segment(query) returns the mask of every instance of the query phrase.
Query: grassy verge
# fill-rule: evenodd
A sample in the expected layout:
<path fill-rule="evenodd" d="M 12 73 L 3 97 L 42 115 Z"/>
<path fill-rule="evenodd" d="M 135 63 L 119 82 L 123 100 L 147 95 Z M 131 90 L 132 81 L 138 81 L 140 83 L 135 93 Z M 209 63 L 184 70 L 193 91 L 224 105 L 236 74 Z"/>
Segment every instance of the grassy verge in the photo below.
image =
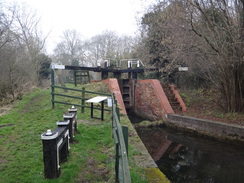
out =
<path fill-rule="evenodd" d="M 75 136 L 75 142 L 71 144 L 70 154 L 67 162 L 61 164 L 61 175 L 59 179 L 49 180 L 44 179 L 43 170 L 43 160 L 42 143 L 40 135 L 48 129 L 56 129 L 56 121 L 63 119 L 63 114 L 70 106 L 56 104 L 55 109 L 51 110 L 50 94 L 50 90 L 40 91 L 34 92 L 28 96 L 24 96 L 22 100 L 16 104 L 10 113 L 0 117 L 0 182 L 35 182 L 39 183 L 44 182 L 101 182 L 114 182 L 114 142 L 112 138 L 111 125 L 111 116 L 110 112 L 105 112 L 105 119 L 103 122 L 96 120 L 90 119 L 90 110 L 86 108 L 85 113 L 81 114 L 79 109 L 78 116 L 79 123 L 78 126 L 78 132 Z M 146 182 L 143 177 L 144 172 L 141 167 L 136 166 L 134 155 L 139 152 L 133 150 L 133 145 L 130 145 L 130 163 L 132 182 Z M 107 91 L 103 84 L 86 84 L 86 90 L 101 92 Z M 126 120 L 129 119 L 125 116 L 121 116 Z M 97 110 L 95 116 L 100 114 Z M 64 100 L 71 100 L 69 99 L 61 99 Z"/>

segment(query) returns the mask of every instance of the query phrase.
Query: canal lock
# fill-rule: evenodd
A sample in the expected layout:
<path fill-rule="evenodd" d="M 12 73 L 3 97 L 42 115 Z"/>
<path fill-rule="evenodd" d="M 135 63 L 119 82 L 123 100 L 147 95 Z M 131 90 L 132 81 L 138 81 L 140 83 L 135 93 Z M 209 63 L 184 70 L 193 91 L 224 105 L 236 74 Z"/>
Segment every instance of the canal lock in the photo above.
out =
<path fill-rule="evenodd" d="M 172 183 L 217 183 L 243 183 L 244 177 L 244 157 L 243 144 L 235 145 L 207 137 L 166 127 L 165 125 L 150 126 L 144 127 L 140 127 L 140 123 L 146 120 L 132 113 L 129 116 L 129 117 L 143 143 L 159 168 L 167 177 Z"/>
<path fill-rule="evenodd" d="M 136 80 L 132 79 L 123 79 L 118 81 L 127 113 L 139 136 L 146 147 L 149 153 L 159 168 L 167 177 L 172 183 L 244 183 L 244 155 L 243 144 L 235 145 L 197 134 L 193 134 L 182 130 L 169 128 L 164 125 L 158 125 L 156 126 L 150 125 L 146 127 L 140 127 L 140 123 L 145 121 L 145 119 L 139 116 L 134 114 L 135 92 Z M 151 124 L 148 120 L 147 123 Z"/>

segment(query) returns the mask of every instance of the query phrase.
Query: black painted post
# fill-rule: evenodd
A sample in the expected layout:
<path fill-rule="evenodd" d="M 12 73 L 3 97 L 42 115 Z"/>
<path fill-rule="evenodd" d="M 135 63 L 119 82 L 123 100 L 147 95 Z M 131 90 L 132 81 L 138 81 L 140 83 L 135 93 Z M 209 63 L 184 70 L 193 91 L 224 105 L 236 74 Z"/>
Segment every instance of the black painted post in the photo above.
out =
<path fill-rule="evenodd" d="M 91 114 L 91 118 L 93 118 L 93 103 L 91 103 L 91 112 L 90 110 Z"/>
<path fill-rule="evenodd" d="M 83 114 L 85 111 L 85 106 L 84 108 L 85 104 L 85 89 L 83 86 L 82 91 L 82 102 L 81 106 L 82 104 L 81 111 Z"/>
<path fill-rule="evenodd" d="M 102 101 L 101 104 L 101 119 L 103 122 L 104 118 L 104 101 Z"/>
<path fill-rule="evenodd" d="M 77 80 L 76 75 L 77 77 L 77 72 L 78 71 L 74 70 L 74 83 L 76 88 L 77 84 Z"/>
<path fill-rule="evenodd" d="M 131 77 L 131 72 L 128 72 L 128 79 L 132 78 Z"/>
<path fill-rule="evenodd" d="M 102 71 L 101 74 L 102 81 L 103 80 L 108 78 L 108 71 Z"/>
<path fill-rule="evenodd" d="M 68 127 L 58 127 L 52 132 L 50 129 L 46 132 L 41 135 L 41 137 L 43 145 L 43 151 L 44 171 L 44 177 L 48 179 L 52 179 L 57 178 L 59 177 L 61 172 L 60 169 L 60 161 L 64 161 L 67 160 L 68 152 L 68 138 L 69 132 L 67 128 Z"/>
<path fill-rule="evenodd" d="M 69 129 L 70 142 L 73 142 L 74 140 L 74 136 L 75 138 L 74 134 L 75 126 L 74 128 L 75 114 L 73 113 L 67 113 L 69 114 L 65 114 L 63 115 L 64 121 L 69 121 L 68 129 Z"/>
<path fill-rule="evenodd" d="M 75 114 L 75 119 L 74 124 L 75 132 L 77 132 L 77 107 L 76 109 L 73 105 L 72 107 L 68 109 L 69 113 L 71 113 Z"/>
<path fill-rule="evenodd" d="M 121 79 L 121 73 L 115 72 L 113 74 L 116 79 Z"/>
<path fill-rule="evenodd" d="M 70 147 L 69 144 L 70 137 L 69 136 L 69 125 L 70 121 L 68 120 L 64 121 L 59 121 L 56 123 L 58 127 L 65 127 L 67 130 L 65 135 L 64 133 L 64 141 L 68 142 L 64 144 L 60 151 L 61 151 L 60 160 L 62 162 L 68 161 L 67 160 L 67 155 L 68 157 Z"/>
<path fill-rule="evenodd" d="M 59 154 L 60 158 L 59 156 L 60 160 L 60 163 L 66 162 L 68 160 L 69 150 L 70 149 L 69 142 L 70 139 L 69 134 L 69 130 L 66 130 L 66 134 L 64 134 L 63 139 L 64 143 L 61 148 L 60 151 L 60 156 Z"/>
<path fill-rule="evenodd" d="M 60 174 L 60 169 L 57 154 L 57 149 L 56 134 L 54 134 L 48 130 L 48 131 L 41 136 L 43 145 L 43 152 L 44 170 L 44 177 L 48 179 L 58 178 Z"/>
<path fill-rule="evenodd" d="M 108 62 L 106 62 L 108 61 L 104 62 L 104 68 L 108 68 Z"/>
<path fill-rule="evenodd" d="M 133 72 L 132 75 L 132 79 L 137 79 L 137 72 Z"/>
<path fill-rule="evenodd" d="M 55 106 L 54 99 L 55 101 L 54 94 L 54 84 L 55 86 L 54 79 L 54 69 L 51 69 L 51 88 L 52 102 L 52 108 L 53 110 Z"/>

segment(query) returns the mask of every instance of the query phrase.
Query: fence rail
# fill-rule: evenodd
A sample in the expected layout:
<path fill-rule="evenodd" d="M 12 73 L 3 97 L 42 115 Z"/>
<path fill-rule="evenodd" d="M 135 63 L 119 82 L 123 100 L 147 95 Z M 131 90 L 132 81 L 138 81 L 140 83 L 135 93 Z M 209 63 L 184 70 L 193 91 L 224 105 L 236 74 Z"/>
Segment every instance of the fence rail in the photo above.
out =
<path fill-rule="evenodd" d="M 88 94 L 94 94 L 98 95 L 107 96 L 111 97 L 111 94 L 107 94 L 98 92 L 93 92 L 85 90 L 85 88 L 79 89 L 70 88 L 58 86 L 52 85 L 51 87 L 52 93 L 51 91 L 52 98 L 51 103 L 52 101 L 52 106 L 53 110 L 55 107 L 55 103 L 57 103 L 67 105 L 73 105 L 77 107 L 81 107 L 82 114 L 83 112 L 84 114 L 84 109 L 87 108 L 91 108 L 90 106 L 85 105 L 85 101 L 89 99 L 90 98 L 85 97 L 87 93 Z M 55 92 L 55 88 L 59 89 L 68 90 L 69 90 L 81 93 L 81 96 L 83 97 L 79 97 L 71 95 L 58 93 Z M 76 99 L 80 100 L 80 104 L 67 102 L 55 100 L 55 96 L 59 96 L 69 98 Z M 109 109 L 103 109 L 106 111 L 112 111 Z M 101 109 L 97 107 L 96 107 L 92 107 L 95 109 Z"/>
<path fill-rule="evenodd" d="M 82 90 L 78 89 L 70 88 L 59 86 L 54 85 L 51 87 L 56 88 L 67 90 L 70 90 L 79 92 L 83 92 L 92 94 L 96 94 L 106 96 L 111 96 L 111 94 L 107 94 L 98 92 L 86 91 L 85 88 L 82 88 Z"/>

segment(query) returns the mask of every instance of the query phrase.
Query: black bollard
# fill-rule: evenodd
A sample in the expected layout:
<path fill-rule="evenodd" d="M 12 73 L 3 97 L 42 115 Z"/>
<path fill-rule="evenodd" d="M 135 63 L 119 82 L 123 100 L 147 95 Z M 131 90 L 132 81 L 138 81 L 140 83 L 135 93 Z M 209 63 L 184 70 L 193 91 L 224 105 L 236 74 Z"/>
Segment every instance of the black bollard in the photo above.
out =
<path fill-rule="evenodd" d="M 73 105 L 72 107 L 68 109 L 69 113 L 71 113 L 75 114 L 74 128 L 74 129 L 76 133 L 78 128 L 77 125 L 77 107 L 76 109 Z"/>
<path fill-rule="evenodd" d="M 69 132 L 69 125 L 70 121 L 59 121 L 56 123 L 58 127 L 66 127 L 67 129 L 67 131 L 64 137 L 65 138 L 64 140 L 68 142 L 66 143 L 62 146 L 66 146 L 61 148 L 60 162 L 62 163 L 66 161 L 67 161 L 67 159 L 69 152 L 70 147 L 69 143 L 70 139 Z"/>
<path fill-rule="evenodd" d="M 73 142 L 74 140 L 74 136 L 75 138 L 74 134 L 75 126 L 74 128 L 75 124 L 75 114 L 73 113 L 68 113 L 63 115 L 64 121 L 69 121 L 69 125 L 68 126 L 69 130 L 70 142 Z"/>
<path fill-rule="evenodd" d="M 69 131 L 66 125 L 63 127 L 59 127 L 52 131 L 50 129 L 46 132 L 41 135 L 41 137 L 43 145 L 43 151 L 44 171 L 44 177 L 48 179 L 52 179 L 57 178 L 59 177 L 61 172 L 60 169 L 60 163 L 63 161 L 67 160 L 68 153 L 69 149 Z"/>

